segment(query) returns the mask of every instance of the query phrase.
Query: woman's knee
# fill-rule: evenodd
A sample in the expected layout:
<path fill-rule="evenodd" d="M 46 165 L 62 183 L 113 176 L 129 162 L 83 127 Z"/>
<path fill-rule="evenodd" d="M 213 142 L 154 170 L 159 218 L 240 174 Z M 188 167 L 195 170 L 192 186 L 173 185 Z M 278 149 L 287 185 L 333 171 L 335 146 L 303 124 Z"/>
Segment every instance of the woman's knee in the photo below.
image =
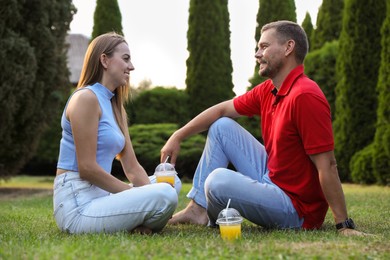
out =
<path fill-rule="evenodd" d="M 178 203 L 178 196 L 176 191 L 170 184 L 164 183 L 159 183 L 155 184 L 152 185 L 155 185 L 159 188 L 155 190 L 155 198 L 157 199 L 163 203 L 167 204 L 168 207 L 172 207 L 176 208 L 176 207 Z"/>

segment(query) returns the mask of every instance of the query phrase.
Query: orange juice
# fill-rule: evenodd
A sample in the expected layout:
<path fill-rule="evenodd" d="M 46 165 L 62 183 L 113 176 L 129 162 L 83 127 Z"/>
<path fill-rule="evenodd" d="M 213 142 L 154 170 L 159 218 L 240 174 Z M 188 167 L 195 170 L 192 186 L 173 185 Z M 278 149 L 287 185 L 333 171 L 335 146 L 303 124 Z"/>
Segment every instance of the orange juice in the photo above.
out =
<path fill-rule="evenodd" d="M 174 186 L 175 180 L 175 176 L 173 175 L 158 175 L 157 174 L 156 179 L 158 183 L 163 182 L 165 182 L 171 184 L 173 186 Z"/>
<path fill-rule="evenodd" d="M 237 223 L 239 224 L 229 225 L 221 225 L 219 226 L 220 230 L 220 233 L 223 240 L 229 240 L 229 241 L 241 238 L 241 223 Z"/>

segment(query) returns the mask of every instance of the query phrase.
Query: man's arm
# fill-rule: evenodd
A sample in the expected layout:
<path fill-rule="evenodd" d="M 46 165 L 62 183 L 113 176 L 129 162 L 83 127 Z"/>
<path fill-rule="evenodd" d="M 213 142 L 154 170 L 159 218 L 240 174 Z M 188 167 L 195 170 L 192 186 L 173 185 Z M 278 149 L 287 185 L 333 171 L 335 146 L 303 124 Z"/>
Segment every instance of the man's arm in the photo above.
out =
<path fill-rule="evenodd" d="M 161 150 L 161 162 L 163 162 L 167 156 L 170 156 L 171 163 L 175 164 L 177 156 L 179 152 L 180 148 L 180 142 L 185 139 L 193 135 L 204 131 L 208 129 L 213 122 L 222 117 L 226 117 L 235 118 L 239 116 L 239 115 L 235 109 L 233 102 L 233 99 L 226 101 L 222 102 L 207 109 L 198 115 L 189 122 L 184 126 L 173 133 L 164 146 Z"/>
<path fill-rule="evenodd" d="M 348 217 L 345 199 L 344 194 L 339 177 L 337 167 L 337 163 L 333 151 L 328 151 L 330 152 L 326 152 L 310 156 L 318 171 L 320 184 L 323 192 L 331 210 L 333 214 L 334 220 L 336 224 L 345 221 Z M 353 229 L 343 228 L 338 231 L 344 235 L 366 235 L 363 233 Z"/>

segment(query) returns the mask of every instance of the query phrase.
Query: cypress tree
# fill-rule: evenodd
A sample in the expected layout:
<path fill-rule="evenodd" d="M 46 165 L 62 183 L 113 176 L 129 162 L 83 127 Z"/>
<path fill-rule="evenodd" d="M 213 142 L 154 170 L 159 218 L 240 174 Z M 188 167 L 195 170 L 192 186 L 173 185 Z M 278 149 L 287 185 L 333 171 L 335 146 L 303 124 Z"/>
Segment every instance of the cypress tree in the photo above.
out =
<path fill-rule="evenodd" d="M 191 0 L 189 10 L 189 28 L 187 34 L 189 56 L 186 62 L 187 65 L 186 90 L 191 101 L 189 108 L 189 113 L 192 118 L 200 112 L 216 103 L 234 97 L 232 75 L 233 69 L 231 59 L 229 22 L 228 4 L 228 0 Z"/>
<path fill-rule="evenodd" d="M 259 0 L 259 10 L 257 14 L 257 25 L 255 33 L 256 47 L 257 52 L 257 44 L 260 39 L 261 33 L 261 28 L 267 23 L 279 20 L 287 20 L 291 21 L 296 22 L 296 8 L 294 0 Z M 264 81 L 265 79 L 258 74 L 259 69 L 259 65 L 260 64 L 256 63 L 254 74 L 253 76 L 249 81 L 251 84 L 250 89 L 254 87 Z"/>
<path fill-rule="evenodd" d="M 304 19 L 302 23 L 302 27 L 305 31 L 306 32 L 309 44 L 309 50 L 311 50 L 312 49 L 311 36 L 314 30 L 313 25 L 312 23 L 310 14 L 307 11 Z"/>
<path fill-rule="evenodd" d="M 339 42 L 339 53 L 336 64 L 338 81 L 336 88 L 336 117 L 334 122 L 335 142 L 336 147 L 335 151 L 340 171 L 340 176 L 342 180 L 346 181 L 350 180 L 350 173 L 349 164 L 352 157 L 355 153 L 366 146 L 373 140 L 375 129 L 377 102 L 377 97 L 376 88 L 379 68 L 381 44 L 380 41 L 380 28 L 385 17 L 386 7 L 386 0 L 369 0 L 365 1 L 353 0 L 346 0 L 343 18 L 343 25 Z"/>
<path fill-rule="evenodd" d="M 389 107 L 390 99 L 390 32 L 390 5 L 388 2 L 387 7 L 387 15 L 381 30 L 382 37 L 381 42 L 382 49 L 381 54 L 381 63 L 379 71 L 379 78 L 377 87 L 378 97 L 378 103 L 376 129 L 374 140 L 372 143 L 354 155 L 351 161 L 351 174 L 354 181 L 366 183 L 375 183 L 386 185 L 390 185 L 390 105 Z"/>
<path fill-rule="evenodd" d="M 390 183 L 390 105 L 389 107 L 390 101 L 390 3 L 387 1 L 387 15 L 381 30 L 382 38 L 382 44 L 381 61 L 377 91 L 379 93 L 378 104 L 376 130 L 374 141 L 374 152 L 373 163 L 374 175 L 378 183 L 389 185 Z"/>
<path fill-rule="evenodd" d="M 259 0 L 259 8 L 256 19 L 257 25 L 255 31 L 255 38 L 256 42 L 255 51 L 257 51 L 257 44 L 260 39 L 261 33 L 261 28 L 267 23 L 279 20 L 287 20 L 291 21 L 296 22 L 296 9 L 294 0 Z M 261 142 L 261 132 L 259 131 L 260 119 L 257 117 L 246 118 L 248 117 L 243 117 L 238 119 L 238 122 L 242 125 L 254 136 Z M 266 78 L 260 76 L 258 72 L 259 72 L 259 64 L 256 62 L 253 76 L 249 79 L 250 85 L 247 90 L 249 90 L 253 88 L 262 82 L 266 80 Z"/>
<path fill-rule="evenodd" d="M 122 19 L 120 9 L 117 0 L 96 0 L 96 6 L 94 14 L 94 23 L 91 40 L 102 34 L 113 31 L 119 34 L 123 35 L 122 23 L 121 22 Z"/>
<path fill-rule="evenodd" d="M 8 6 L 4 10 L 0 24 L 0 66 L 0 78 L 0 176 L 4 177 L 16 174 L 34 154 L 42 134 L 55 116 L 61 102 L 67 95 L 67 90 L 70 85 L 68 78 L 68 71 L 66 62 L 65 39 L 74 10 L 71 1 L 55 0 L 12 0 L 8 1 L 0 0 L 0 6 Z"/>
<path fill-rule="evenodd" d="M 312 46 L 311 50 L 318 49 L 322 47 L 324 43 L 339 39 L 340 34 L 342 25 L 342 19 L 344 4 L 344 0 L 323 0 L 318 12 L 316 24 L 316 28 L 313 33 L 311 39 Z"/>

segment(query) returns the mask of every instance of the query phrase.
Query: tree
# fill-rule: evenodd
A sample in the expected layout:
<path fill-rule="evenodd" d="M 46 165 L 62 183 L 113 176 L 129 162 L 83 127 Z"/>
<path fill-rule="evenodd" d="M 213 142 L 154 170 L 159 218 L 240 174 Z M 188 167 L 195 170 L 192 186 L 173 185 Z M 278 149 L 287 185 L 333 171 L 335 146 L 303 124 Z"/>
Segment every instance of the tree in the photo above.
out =
<path fill-rule="evenodd" d="M 117 0 L 96 0 L 96 6 L 94 14 L 94 23 L 91 40 L 102 34 L 113 31 L 119 34 L 123 35 L 122 26 L 121 20 L 122 20 L 121 14 Z"/>
<path fill-rule="evenodd" d="M 390 99 L 390 26 L 390 4 L 387 2 L 387 15 L 381 30 L 381 44 L 382 48 L 381 53 L 381 60 L 379 72 L 379 78 L 377 86 L 378 99 L 378 103 L 376 129 L 373 143 L 372 143 L 354 155 L 351 161 L 351 174 L 354 181 L 366 183 L 371 183 L 375 182 L 379 184 L 390 185 L 390 105 L 389 107 Z"/>
<path fill-rule="evenodd" d="M 342 26 L 342 21 L 344 4 L 345 0 L 323 0 L 318 12 L 316 24 L 316 28 L 313 33 L 311 39 L 312 46 L 311 50 L 319 49 L 327 42 L 340 39 L 339 38 Z"/>
<path fill-rule="evenodd" d="M 257 44 L 260 39 L 261 35 L 261 28 L 267 23 L 279 20 L 288 20 L 296 22 L 296 9 L 294 0 L 259 0 L 259 8 L 256 19 L 257 25 L 255 31 L 255 36 L 256 44 L 255 49 L 257 52 Z M 237 119 L 239 123 L 261 142 L 262 141 L 261 134 L 259 130 L 260 124 L 260 119 L 257 117 L 244 117 Z M 253 76 L 249 79 L 250 85 L 247 89 L 251 89 L 253 88 L 265 80 L 267 79 L 260 76 L 258 72 L 259 72 L 259 65 L 260 64 L 256 63 Z"/>
<path fill-rule="evenodd" d="M 310 14 L 307 11 L 304 19 L 302 23 L 302 27 L 305 31 L 306 32 L 309 44 L 309 49 L 311 50 L 312 48 L 311 37 L 313 33 L 314 30 L 313 25 L 312 23 Z"/>
<path fill-rule="evenodd" d="M 259 10 L 257 14 L 257 24 L 255 33 L 255 37 L 256 43 L 260 40 L 261 32 L 261 28 L 267 23 L 279 20 L 287 20 L 291 21 L 296 22 L 296 8 L 294 0 L 259 0 Z M 261 77 L 258 73 L 259 69 L 259 65 L 260 64 L 256 63 L 253 77 L 249 81 L 251 84 L 250 89 L 251 89 L 265 80 L 265 78 Z M 257 52 L 257 45 L 256 50 Z"/>
<path fill-rule="evenodd" d="M 63 99 L 67 96 L 70 85 L 68 78 L 69 73 L 67 69 L 65 39 L 73 15 L 75 11 L 71 1 L 50 0 L 15 0 L 7 1 L 1 0 L 0 5 L 4 7 L 0 24 L 0 56 L 1 60 L 0 67 L 0 111 L 0 176 L 5 177 L 17 174 L 23 165 L 33 156 L 43 132 L 47 129 L 60 106 Z"/>
<path fill-rule="evenodd" d="M 379 78 L 377 88 L 377 92 L 379 93 L 378 100 L 377 120 L 376 125 L 376 131 L 374 141 L 374 154 L 373 163 L 374 175 L 376 178 L 378 183 L 389 185 L 390 183 L 390 105 L 389 107 L 390 101 L 390 4 L 387 0 L 387 14 L 381 30 L 382 38 L 382 42 L 381 63 L 379 73 Z"/>
<path fill-rule="evenodd" d="M 380 53 L 381 47 L 380 38 L 380 28 L 385 17 L 386 7 L 386 0 L 369 0 L 364 2 L 357 0 L 346 0 L 343 18 L 343 25 L 339 42 L 339 53 L 336 64 L 338 83 L 336 87 L 336 117 L 334 122 L 335 142 L 336 147 L 335 151 L 339 169 L 341 179 L 345 181 L 350 180 L 350 173 L 349 164 L 353 155 L 371 142 L 374 136 L 376 119 L 377 99 L 376 87 L 377 83 L 380 60 Z"/>
<path fill-rule="evenodd" d="M 227 0 L 191 0 L 189 10 L 189 28 L 187 34 L 189 56 L 186 62 L 187 65 L 186 90 L 191 101 L 189 104 L 189 111 L 191 118 L 205 109 L 216 103 L 234 97 L 232 75 L 233 68 L 231 58 L 230 41 L 229 18 Z"/>

